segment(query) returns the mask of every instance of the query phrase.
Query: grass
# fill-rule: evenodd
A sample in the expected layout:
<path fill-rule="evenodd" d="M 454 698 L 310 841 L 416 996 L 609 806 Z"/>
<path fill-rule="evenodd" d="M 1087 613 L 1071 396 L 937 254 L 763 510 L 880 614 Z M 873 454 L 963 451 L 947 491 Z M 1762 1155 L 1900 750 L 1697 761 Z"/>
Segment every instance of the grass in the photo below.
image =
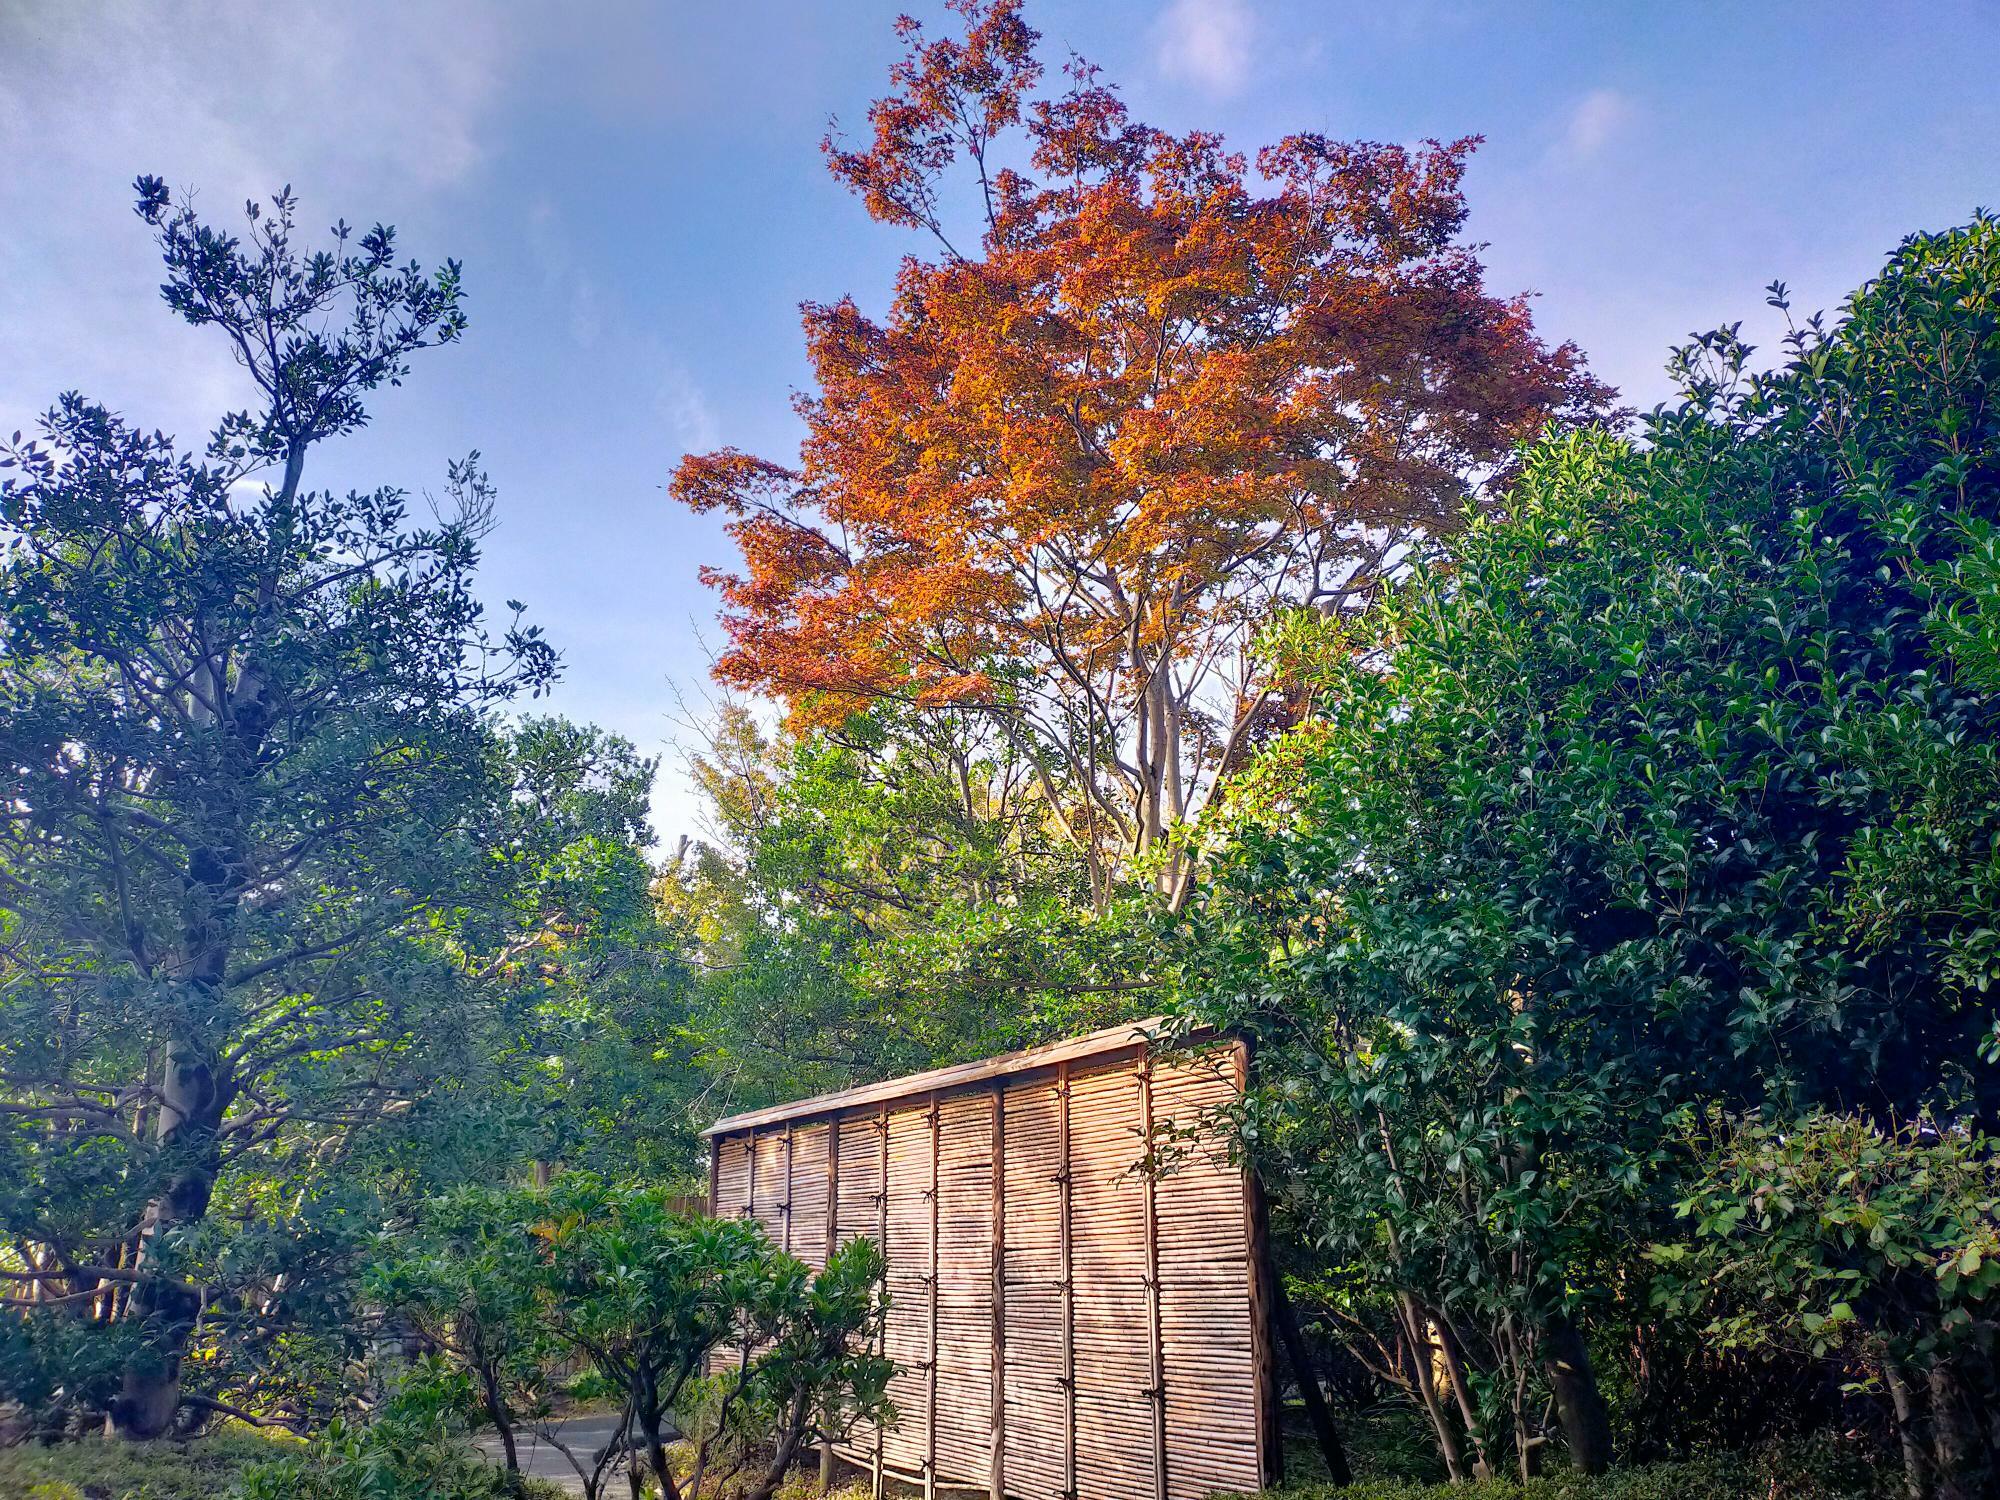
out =
<path fill-rule="evenodd" d="M 48 1447 L 32 1442 L 0 1451 L 0 1500 L 218 1500 L 229 1493 L 241 1471 L 250 1464 L 273 1456 L 275 1444 L 288 1441 L 237 1428 L 189 1441 L 136 1444 L 93 1436 Z"/>

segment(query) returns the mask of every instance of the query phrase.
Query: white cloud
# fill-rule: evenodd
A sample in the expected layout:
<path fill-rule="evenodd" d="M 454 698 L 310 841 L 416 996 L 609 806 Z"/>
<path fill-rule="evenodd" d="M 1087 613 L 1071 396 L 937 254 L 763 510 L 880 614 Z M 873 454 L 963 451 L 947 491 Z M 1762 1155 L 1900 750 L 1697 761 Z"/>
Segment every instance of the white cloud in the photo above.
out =
<path fill-rule="evenodd" d="M 1612 88 L 1598 88 L 1586 95 L 1573 109 L 1568 119 L 1560 142 L 1559 153 L 1571 161 L 1583 161 L 1594 157 L 1621 135 L 1636 115 L 1636 108 L 1629 97 Z"/>
<path fill-rule="evenodd" d="M 655 394 L 655 406 L 665 421 L 676 445 L 683 452 L 705 452 L 720 445 L 720 427 L 710 401 L 690 371 L 680 360 L 662 350 L 657 355 L 660 375 Z"/>
<path fill-rule="evenodd" d="M 18 426 L 62 389 L 76 388 L 196 442 L 217 411 L 247 397 L 219 342 L 173 325 L 156 304 L 160 266 L 132 209 L 131 179 L 156 172 L 175 190 L 196 189 L 205 215 L 228 225 L 243 201 L 294 182 L 301 191 L 301 232 L 316 240 L 341 213 L 413 225 L 428 202 L 478 166 L 487 125 L 518 42 L 501 16 L 471 0 L 419 5 L 367 0 L 335 6 L 270 6 L 255 0 L 197 0 L 165 7 L 138 0 L 68 0 L 59 4 L 0 6 L 0 152 L 9 166 L 0 183 L 0 327 L 6 330 L 7 357 L 0 361 L 0 420 Z"/>
<path fill-rule="evenodd" d="M 1245 0 L 1173 0 L 1154 25 L 1155 61 L 1163 76 L 1221 97 L 1238 92 L 1250 81 L 1256 22 Z"/>

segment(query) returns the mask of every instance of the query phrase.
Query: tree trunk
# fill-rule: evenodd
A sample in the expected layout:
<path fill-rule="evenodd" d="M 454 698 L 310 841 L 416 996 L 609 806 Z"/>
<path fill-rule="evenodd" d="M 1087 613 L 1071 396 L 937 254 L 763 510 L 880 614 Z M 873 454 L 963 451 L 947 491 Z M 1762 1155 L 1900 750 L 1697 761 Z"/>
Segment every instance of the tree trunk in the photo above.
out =
<path fill-rule="evenodd" d="M 1455 1484 L 1465 1482 L 1467 1475 L 1462 1447 L 1437 1394 L 1428 1341 L 1423 1335 L 1423 1322 L 1408 1294 L 1398 1294 L 1399 1319 L 1411 1367 L 1411 1376 L 1418 1390 L 1451 1482 Z"/>
<path fill-rule="evenodd" d="M 506 1468 L 510 1476 L 519 1476 L 519 1465 L 513 1425 L 493 1371 L 490 1367 L 483 1367 L 482 1373 L 485 1401 L 489 1415 L 502 1442 Z"/>
<path fill-rule="evenodd" d="M 1968 1399 L 1967 1383 L 1961 1377 L 1957 1358 L 1940 1358 L 1929 1374 L 1930 1412 L 1938 1500 L 1969 1500 L 1992 1493 L 1993 1471 L 1985 1436 Z"/>
<path fill-rule="evenodd" d="M 1352 1473 L 1344 1448 L 1314 1371 L 1307 1357 L 1301 1331 L 1280 1279 L 1274 1274 L 1272 1278 L 1272 1316 L 1303 1399 L 1332 1483 L 1337 1486 L 1352 1484 Z"/>
<path fill-rule="evenodd" d="M 1447 1374 L 1474 1454 L 1473 1477 L 1483 1481 L 1493 1479 L 1494 1473 L 1485 1442 L 1480 1413 L 1474 1400 L 1461 1344 L 1447 1320 L 1440 1317 L 1433 1320 L 1439 1336 L 1439 1347 L 1443 1355 Z"/>
<path fill-rule="evenodd" d="M 1884 1375 L 1894 1410 L 1903 1466 L 1905 1487 L 1908 1500 L 1924 1500 L 1928 1487 L 1928 1467 L 1923 1436 L 1923 1420 L 1918 1408 L 1914 1391 L 1900 1365 L 1892 1359 L 1884 1358 Z"/>
<path fill-rule="evenodd" d="M 180 1403 L 179 1379 L 182 1356 L 200 1310 L 200 1296 L 177 1282 L 144 1274 L 156 1265 L 160 1238 L 178 1226 L 201 1222 L 209 1208 L 219 1167 L 217 1136 L 225 1104 L 211 1055 L 189 1042 L 176 1042 L 168 1048 L 155 1135 L 162 1146 L 184 1157 L 162 1193 L 147 1208 L 134 1265 L 142 1277 L 133 1284 L 125 1314 L 142 1324 L 144 1341 L 123 1369 L 120 1394 L 109 1405 L 109 1431 L 131 1440 L 149 1440 L 168 1434 Z"/>
<path fill-rule="evenodd" d="M 646 1443 L 647 1457 L 664 1500 L 678 1500 L 679 1491 L 673 1478 L 665 1447 L 661 1424 L 661 1416 L 654 1393 L 649 1389 L 638 1409 L 637 1415 Z"/>
<path fill-rule="evenodd" d="M 1542 1354 L 1573 1465 L 1585 1474 L 1601 1474 L 1609 1468 L 1613 1459 L 1610 1417 L 1590 1361 L 1587 1346 L 1573 1320 L 1560 1316 L 1546 1323 L 1542 1331 Z"/>

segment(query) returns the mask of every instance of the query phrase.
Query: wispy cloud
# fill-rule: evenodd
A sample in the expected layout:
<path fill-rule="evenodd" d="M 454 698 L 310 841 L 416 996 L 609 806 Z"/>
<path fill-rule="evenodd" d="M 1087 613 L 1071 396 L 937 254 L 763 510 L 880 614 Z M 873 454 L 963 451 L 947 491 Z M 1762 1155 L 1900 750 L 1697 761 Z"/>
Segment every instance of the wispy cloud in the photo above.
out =
<path fill-rule="evenodd" d="M 687 366 L 663 349 L 658 355 L 659 381 L 655 394 L 655 405 L 676 445 L 682 452 L 702 452 L 717 447 L 720 441 L 720 428 L 711 402 Z"/>
<path fill-rule="evenodd" d="M 1157 20 L 1153 33 L 1156 65 L 1163 76 L 1220 97 L 1239 92 L 1250 81 L 1257 22 L 1245 0 L 1174 0 Z"/>
<path fill-rule="evenodd" d="M 0 321 L 8 333 L 8 358 L 0 363 L 0 416 L 16 426 L 60 390 L 77 386 L 192 440 L 223 405 L 244 399 L 234 372 L 215 340 L 176 338 L 152 304 L 159 268 L 132 213 L 128 184 L 138 172 L 158 172 L 174 189 L 196 188 L 205 213 L 226 221 L 247 197 L 263 198 L 289 181 L 301 188 L 303 230 L 316 234 L 342 213 L 412 219 L 418 205 L 475 169 L 515 41 L 501 18 L 469 0 L 422 6 L 367 0 L 335 7 L 269 7 L 250 0 L 199 0 L 166 8 L 131 0 L 72 0 L 66 4 L 0 6 L 0 145 L 10 166 L 0 184 Z M 133 359 L 139 319 L 146 319 L 145 359 Z"/>
<path fill-rule="evenodd" d="M 1556 148 L 1557 155 L 1573 162 L 1587 161 L 1597 156 L 1623 134 L 1637 115 L 1636 106 L 1628 96 L 1612 88 L 1596 88 L 1586 95 L 1571 110 Z"/>

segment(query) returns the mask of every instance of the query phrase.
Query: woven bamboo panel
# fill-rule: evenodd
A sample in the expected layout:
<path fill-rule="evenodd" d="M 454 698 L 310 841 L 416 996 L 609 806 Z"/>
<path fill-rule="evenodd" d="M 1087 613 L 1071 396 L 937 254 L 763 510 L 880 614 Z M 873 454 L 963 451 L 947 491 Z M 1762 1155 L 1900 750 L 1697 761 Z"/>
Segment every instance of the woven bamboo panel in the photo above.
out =
<path fill-rule="evenodd" d="M 792 1134 L 790 1205 L 790 1252 L 815 1270 L 824 1267 L 829 1199 L 827 1172 L 830 1127 L 824 1122 L 797 1125 Z"/>
<path fill-rule="evenodd" d="M 755 1140 L 751 1214 L 764 1224 L 774 1243 L 783 1245 L 788 1186 L 787 1179 L 788 1137 L 784 1129 L 758 1134 Z"/>
<path fill-rule="evenodd" d="M 748 1137 L 726 1137 L 715 1142 L 716 1160 L 716 1199 L 711 1211 L 718 1217 L 738 1217 L 747 1212 L 750 1152 Z"/>
<path fill-rule="evenodd" d="M 882 1115 L 872 1112 L 844 1117 L 837 1124 L 840 1135 L 839 1172 L 837 1182 L 837 1239 L 841 1244 L 858 1237 L 887 1244 L 880 1227 L 886 1205 L 883 1195 L 883 1148 Z M 841 1451 L 853 1461 L 864 1462 L 875 1451 L 878 1437 L 873 1423 L 860 1423 L 851 1432 Z"/>
<path fill-rule="evenodd" d="M 1195 1500 L 1220 1490 L 1254 1490 L 1258 1477 L 1255 1377 L 1250 1307 L 1246 1292 L 1245 1184 L 1241 1170 L 1229 1164 L 1225 1143 L 1210 1133 L 1190 1150 L 1175 1152 L 1157 1192 L 1168 1447 L 1167 1484 L 1170 1500 Z M 1177 1121 L 1193 1125 L 1235 1095 L 1235 1080 L 1218 1061 L 1197 1060 L 1188 1066 L 1156 1069 L 1154 1091 L 1155 1124 Z"/>
<path fill-rule="evenodd" d="M 990 1463 L 992 1340 L 992 1103 L 990 1090 L 945 1097 L 939 1108 L 939 1144 L 938 1381 L 941 1394 L 937 1428 L 937 1469 L 940 1482 L 984 1486 Z"/>
<path fill-rule="evenodd" d="M 1004 1461 L 1008 1493 L 1029 1500 L 1049 1500 L 1064 1491 L 1068 1416 L 1063 1355 L 1065 1307 L 1061 1239 L 1062 1102 L 1052 1074 L 1008 1084 L 1004 1097 L 1005 1306 Z"/>
<path fill-rule="evenodd" d="M 927 1425 L 930 1417 L 931 1184 L 933 1139 L 929 1104 L 890 1113 L 887 1196 L 887 1286 L 890 1302 L 885 1338 L 886 1354 L 897 1366 L 888 1388 L 901 1420 L 886 1435 L 882 1449 L 889 1467 L 907 1472 L 920 1472 L 928 1457 Z"/>
<path fill-rule="evenodd" d="M 1155 1490 L 1146 1245 L 1146 1188 L 1139 1169 L 1144 1153 L 1137 1069 L 1129 1065 L 1077 1075 L 1072 1081 L 1071 1112 L 1073 1274 L 1075 1281 L 1075 1322 L 1078 1492 L 1095 1500 L 1151 1500 Z"/>

